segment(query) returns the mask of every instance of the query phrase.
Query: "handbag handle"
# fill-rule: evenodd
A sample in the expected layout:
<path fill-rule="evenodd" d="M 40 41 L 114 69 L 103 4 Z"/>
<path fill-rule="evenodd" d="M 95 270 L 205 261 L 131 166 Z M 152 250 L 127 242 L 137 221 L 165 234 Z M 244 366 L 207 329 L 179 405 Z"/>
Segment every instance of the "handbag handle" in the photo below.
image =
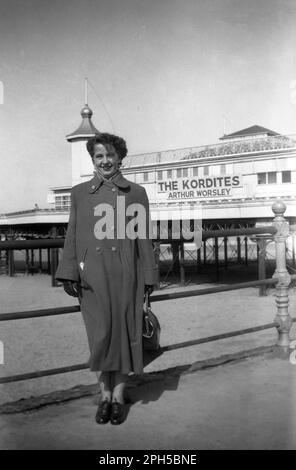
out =
<path fill-rule="evenodd" d="M 144 301 L 146 309 L 146 311 L 147 313 L 150 308 L 151 304 L 150 299 L 150 295 L 147 293 L 145 293 L 144 296 L 145 301 Z"/>
<path fill-rule="evenodd" d="M 150 335 L 149 322 L 149 318 L 148 313 L 150 310 L 150 300 L 149 295 L 150 294 L 146 293 L 144 295 L 144 302 L 145 306 L 144 313 L 144 318 L 146 333 L 146 335 Z"/>

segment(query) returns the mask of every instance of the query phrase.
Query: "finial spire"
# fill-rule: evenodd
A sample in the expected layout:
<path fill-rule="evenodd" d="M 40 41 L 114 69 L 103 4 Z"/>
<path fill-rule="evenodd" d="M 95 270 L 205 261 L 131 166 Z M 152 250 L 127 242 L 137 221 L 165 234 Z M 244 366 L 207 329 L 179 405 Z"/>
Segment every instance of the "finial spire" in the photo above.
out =
<path fill-rule="evenodd" d="M 86 76 L 85 79 L 85 105 L 88 105 L 88 80 Z"/>

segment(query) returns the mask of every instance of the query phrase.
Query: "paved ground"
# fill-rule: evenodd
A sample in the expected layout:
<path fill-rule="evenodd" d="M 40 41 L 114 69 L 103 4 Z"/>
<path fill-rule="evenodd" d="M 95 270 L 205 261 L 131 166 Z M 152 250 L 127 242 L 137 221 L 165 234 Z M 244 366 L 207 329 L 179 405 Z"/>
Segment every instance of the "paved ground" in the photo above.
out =
<path fill-rule="evenodd" d="M 0 416 L 0 449 L 181 449 L 296 449 L 296 421 L 295 411 L 296 389 L 296 366 L 291 364 L 287 359 L 281 359 L 270 353 L 229 364 L 179 376 L 168 375 L 161 380 L 153 381 L 131 389 L 129 393 L 132 401 L 126 421 L 121 426 L 97 425 L 94 420 L 97 399 L 92 396 L 57 405 L 52 405 L 37 411 Z"/>

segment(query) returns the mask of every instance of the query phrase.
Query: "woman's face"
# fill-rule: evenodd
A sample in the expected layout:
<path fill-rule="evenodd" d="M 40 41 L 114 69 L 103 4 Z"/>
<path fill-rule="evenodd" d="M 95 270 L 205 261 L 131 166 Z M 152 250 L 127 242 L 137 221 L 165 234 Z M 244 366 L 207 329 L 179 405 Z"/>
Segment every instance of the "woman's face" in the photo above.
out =
<path fill-rule="evenodd" d="M 118 155 L 113 145 L 109 144 L 101 144 L 99 143 L 94 145 L 94 149 L 93 162 L 95 171 L 96 171 L 105 178 L 109 178 L 114 175 L 117 171 L 119 167 L 120 160 Z"/>

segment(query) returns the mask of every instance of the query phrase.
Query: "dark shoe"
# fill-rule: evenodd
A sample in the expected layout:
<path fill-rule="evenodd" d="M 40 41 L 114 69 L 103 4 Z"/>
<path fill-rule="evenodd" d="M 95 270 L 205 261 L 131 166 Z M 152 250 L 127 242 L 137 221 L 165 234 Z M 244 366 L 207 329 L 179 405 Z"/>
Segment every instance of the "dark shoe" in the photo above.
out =
<path fill-rule="evenodd" d="M 110 420 L 111 410 L 111 402 L 107 400 L 104 400 L 99 403 L 97 411 L 95 418 L 97 423 L 100 424 L 105 424 Z"/>
<path fill-rule="evenodd" d="M 120 424 L 124 421 L 125 417 L 125 405 L 117 402 L 112 402 L 111 416 L 110 418 L 111 424 L 116 425 Z"/>

